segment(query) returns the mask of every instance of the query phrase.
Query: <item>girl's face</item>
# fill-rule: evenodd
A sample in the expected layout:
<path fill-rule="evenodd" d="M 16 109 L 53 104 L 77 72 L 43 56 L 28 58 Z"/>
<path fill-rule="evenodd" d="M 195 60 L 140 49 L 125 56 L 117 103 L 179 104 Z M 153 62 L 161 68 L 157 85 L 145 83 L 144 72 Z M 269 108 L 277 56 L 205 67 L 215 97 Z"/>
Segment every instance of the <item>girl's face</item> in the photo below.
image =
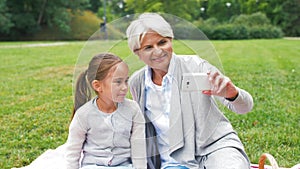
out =
<path fill-rule="evenodd" d="M 108 101 L 110 100 L 114 102 L 123 102 L 126 96 L 128 89 L 128 83 L 129 75 L 128 77 L 129 70 L 127 64 L 123 62 L 122 62 L 112 67 L 109 73 L 106 78 L 102 81 L 102 92 L 99 97 L 101 97 L 106 100 Z"/>
<path fill-rule="evenodd" d="M 172 47 L 172 39 L 167 37 L 164 37 L 155 32 L 148 32 L 142 37 L 141 48 L 136 50 L 135 52 L 143 62 L 149 66 L 153 69 L 161 70 L 165 72 L 167 72 L 168 68 L 172 55 L 173 50 Z"/>

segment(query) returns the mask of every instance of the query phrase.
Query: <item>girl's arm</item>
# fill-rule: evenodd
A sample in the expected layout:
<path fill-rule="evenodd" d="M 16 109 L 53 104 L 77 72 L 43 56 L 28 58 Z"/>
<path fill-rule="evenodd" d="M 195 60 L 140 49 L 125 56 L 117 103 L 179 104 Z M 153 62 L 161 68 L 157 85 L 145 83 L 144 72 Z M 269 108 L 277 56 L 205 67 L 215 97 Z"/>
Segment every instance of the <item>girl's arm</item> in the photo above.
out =
<path fill-rule="evenodd" d="M 70 125 L 69 129 L 69 133 L 67 141 L 66 152 L 65 151 L 66 167 L 68 169 L 78 169 L 80 166 L 79 161 L 81 157 L 82 147 L 84 142 L 86 138 L 86 132 L 82 126 L 81 121 L 80 123 L 80 118 L 78 117 L 78 113 L 76 113 Z"/>
<path fill-rule="evenodd" d="M 145 129 L 145 121 L 144 116 L 141 111 L 137 103 L 135 105 L 135 112 L 134 114 L 132 124 L 133 122 L 132 132 L 131 139 L 130 137 L 131 147 L 131 155 L 132 161 L 134 168 L 139 169 L 145 169 L 147 168 L 146 151 Z"/>

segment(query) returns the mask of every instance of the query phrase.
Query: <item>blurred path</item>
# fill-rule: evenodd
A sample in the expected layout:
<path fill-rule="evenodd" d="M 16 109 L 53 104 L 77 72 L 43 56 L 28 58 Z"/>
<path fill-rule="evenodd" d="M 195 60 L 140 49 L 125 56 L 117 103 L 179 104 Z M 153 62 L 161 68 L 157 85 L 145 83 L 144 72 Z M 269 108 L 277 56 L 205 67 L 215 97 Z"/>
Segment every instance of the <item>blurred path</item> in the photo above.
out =
<path fill-rule="evenodd" d="M 42 43 L 30 44 L 26 44 L 10 45 L 0 45 L 0 48 L 22 48 L 37 47 L 42 47 L 53 46 L 57 46 L 66 45 L 69 43 L 67 42 L 54 42 L 52 43 Z"/>
<path fill-rule="evenodd" d="M 284 37 L 284 39 L 291 40 L 300 40 L 300 37 Z"/>

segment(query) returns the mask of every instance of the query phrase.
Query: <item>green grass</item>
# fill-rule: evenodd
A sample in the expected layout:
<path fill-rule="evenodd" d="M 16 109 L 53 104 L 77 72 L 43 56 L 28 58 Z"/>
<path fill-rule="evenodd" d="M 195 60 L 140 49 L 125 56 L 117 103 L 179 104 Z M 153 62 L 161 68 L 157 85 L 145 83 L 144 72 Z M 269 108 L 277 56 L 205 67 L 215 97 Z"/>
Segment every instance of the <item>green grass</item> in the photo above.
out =
<path fill-rule="evenodd" d="M 64 45 L 44 47 L 25 47 L 23 42 L 0 42 L 0 81 L 0 125 L 0 169 L 6 169 L 27 165 L 41 154 L 48 149 L 53 149 L 65 142 L 73 103 L 72 84 L 75 64 L 80 65 L 95 53 L 108 50 L 122 56 L 130 65 L 131 73 L 142 65 L 135 56 L 131 55 L 125 42 L 105 41 L 90 46 L 84 42 L 68 42 Z M 194 52 L 201 53 L 203 57 L 215 63 L 238 86 L 245 89 L 253 95 L 255 106 L 253 111 L 245 115 L 237 115 L 224 109 L 226 115 L 231 121 L 243 142 L 252 163 L 258 163 L 259 156 L 264 152 L 269 152 L 275 157 L 280 166 L 290 167 L 299 162 L 300 150 L 300 108 L 299 104 L 300 96 L 300 40 L 290 40 L 281 39 L 277 40 L 216 41 L 211 41 L 220 57 L 214 56 L 213 50 L 206 52 L 202 50 L 210 44 L 197 41 L 174 42 L 175 53 L 193 54 L 193 50 L 185 46 L 193 46 Z M 31 44 L 52 42 L 28 42 Z M 86 50 L 82 50 L 84 46 Z"/>

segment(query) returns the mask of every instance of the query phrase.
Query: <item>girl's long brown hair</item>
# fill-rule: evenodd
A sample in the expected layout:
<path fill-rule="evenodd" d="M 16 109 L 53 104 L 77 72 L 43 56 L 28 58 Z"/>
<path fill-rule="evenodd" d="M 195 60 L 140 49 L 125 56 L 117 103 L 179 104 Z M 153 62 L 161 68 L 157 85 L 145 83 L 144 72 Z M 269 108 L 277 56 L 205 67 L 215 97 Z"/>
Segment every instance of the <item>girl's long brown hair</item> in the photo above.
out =
<path fill-rule="evenodd" d="M 123 61 L 117 56 L 113 54 L 107 53 L 102 53 L 104 54 L 99 54 L 93 57 L 89 63 L 87 70 L 86 70 L 80 74 L 77 80 L 75 89 L 74 106 L 73 113 L 71 118 L 72 120 L 74 116 L 76 111 L 84 104 L 89 101 L 92 97 L 92 89 L 91 85 L 94 80 L 98 80 L 100 81 L 104 79 L 105 79 L 108 74 L 110 69 L 115 65 Z"/>

